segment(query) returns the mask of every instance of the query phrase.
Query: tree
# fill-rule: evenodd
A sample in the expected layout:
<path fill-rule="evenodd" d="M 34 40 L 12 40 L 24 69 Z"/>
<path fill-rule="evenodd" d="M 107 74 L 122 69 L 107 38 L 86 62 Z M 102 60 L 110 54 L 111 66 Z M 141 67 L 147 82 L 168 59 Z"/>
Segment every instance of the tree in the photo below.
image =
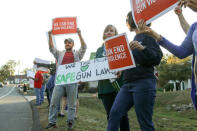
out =
<path fill-rule="evenodd" d="M 169 79 L 167 74 L 169 71 L 169 69 L 167 65 L 167 56 L 166 55 L 164 56 L 163 57 L 159 66 L 156 67 L 156 68 L 159 73 L 159 85 L 162 87 L 164 87 L 165 84 L 168 83 Z"/>
<path fill-rule="evenodd" d="M 180 59 L 176 57 L 173 55 L 165 55 L 162 59 L 161 63 L 157 68 L 158 71 L 160 75 L 159 76 L 160 81 L 160 86 L 164 87 L 168 82 L 170 80 L 176 81 L 177 79 L 181 84 L 181 82 L 190 78 L 191 76 L 191 57 L 188 57 L 184 59 Z"/>
<path fill-rule="evenodd" d="M 23 69 L 22 73 L 26 75 L 28 73 L 26 72 L 30 70 L 33 71 L 33 68 L 27 68 Z"/>
<path fill-rule="evenodd" d="M 8 77 L 13 76 L 15 71 L 15 68 L 17 64 L 14 60 L 9 60 L 6 64 L 1 67 L 0 68 L 0 80 L 1 82 L 5 81 Z"/>

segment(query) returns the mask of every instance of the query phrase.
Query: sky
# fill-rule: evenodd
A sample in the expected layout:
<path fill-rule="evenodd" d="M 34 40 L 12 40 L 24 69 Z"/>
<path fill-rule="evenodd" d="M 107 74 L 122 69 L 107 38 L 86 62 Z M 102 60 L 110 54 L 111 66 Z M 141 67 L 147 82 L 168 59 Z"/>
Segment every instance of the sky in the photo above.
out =
<path fill-rule="evenodd" d="M 88 48 L 85 55 L 83 59 L 84 61 L 89 59 L 91 52 L 96 52 L 97 48 L 98 48 L 102 45 L 103 41 L 102 37 L 104 29 L 106 25 L 110 24 L 114 25 L 117 29 L 119 34 L 127 32 L 126 33 L 130 42 L 136 34 L 129 31 L 126 25 L 126 17 L 127 13 L 131 10 L 130 0 L 2 0 L 0 3 L 1 20 L 0 23 L 0 36 L 1 40 L 0 45 L 0 66 L 4 65 L 8 60 L 21 61 L 17 68 L 18 72 L 22 71 L 25 68 L 33 68 L 33 61 L 35 58 L 39 58 L 51 61 L 55 61 L 53 55 L 49 52 L 47 36 L 47 32 L 52 29 L 52 19 L 59 17 L 77 17 L 77 25 L 81 30 L 82 36 L 86 43 Z M 164 36 L 175 44 L 180 45 L 183 40 L 185 35 L 181 28 L 177 17 L 173 10 L 155 20 L 152 24 L 152 28 L 156 31 Z M 77 34 L 67 34 L 55 36 L 56 45 L 59 50 L 64 50 L 64 44 L 63 42 L 65 38 L 73 38 L 75 42 L 75 50 L 79 49 L 80 45 L 80 42 Z M 186 19 L 190 25 L 196 21 L 197 14 L 191 11 L 190 9 L 184 8 L 183 13 Z M 162 48 L 164 54 L 169 52 Z"/>

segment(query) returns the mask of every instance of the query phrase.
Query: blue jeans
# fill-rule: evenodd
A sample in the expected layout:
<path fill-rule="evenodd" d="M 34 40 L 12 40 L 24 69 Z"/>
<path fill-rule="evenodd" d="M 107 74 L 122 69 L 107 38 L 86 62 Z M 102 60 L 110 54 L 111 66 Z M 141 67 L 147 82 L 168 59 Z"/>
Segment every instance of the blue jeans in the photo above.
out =
<path fill-rule="evenodd" d="M 156 92 L 155 88 L 156 86 L 156 80 L 154 79 L 144 79 L 142 80 L 134 81 L 134 82 L 126 84 L 123 85 L 115 99 L 114 103 L 110 112 L 108 124 L 108 131 L 118 131 L 119 127 L 119 124 L 122 117 L 123 116 L 134 106 L 137 118 L 140 125 L 141 130 L 144 131 L 155 131 L 154 125 L 152 120 L 153 110 Z"/>
<path fill-rule="evenodd" d="M 49 123 L 56 123 L 57 119 L 57 115 L 58 109 L 60 102 L 61 99 L 65 92 L 67 93 L 67 97 L 68 111 L 68 121 L 70 120 L 74 120 L 75 115 L 76 111 L 77 95 L 78 90 L 77 88 L 77 84 L 70 84 L 66 85 L 61 85 L 55 86 L 53 92 L 50 106 L 49 111 L 49 118 L 48 116 Z"/>
<path fill-rule="evenodd" d="M 41 94 L 40 103 L 42 104 L 44 101 L 45 89 L 45 84 L 43 84 L 41 90 Z"/>
<path fill-rule="evenodd" d="M 36 105 L 40 105 L 41 104 L 40 101 L 41 103 L 40 97 L 41 99 L 41 88 L 34 88 L 34 90 L 36 97 Z"/>
<path fill-rule="evenodd" d="M 51 89 L 48 89 L 49 95 L 49 99 L 51 103 L 51 101 L 53 90 L 55 88 L 49 88 Z"/>
<path fill-rule="evenodd" d="M 109 120 L 109 114 L 112 106 L 116 97 L 117 93 L 108 93 L 110 94 L 105 94 L 101 95 L 101 99 L 107 114 L 107 120 Z M 130 131 L 129 126 L 129 122 L 127 113 L 121 118 L 120 123 L 120 131 Z"/>

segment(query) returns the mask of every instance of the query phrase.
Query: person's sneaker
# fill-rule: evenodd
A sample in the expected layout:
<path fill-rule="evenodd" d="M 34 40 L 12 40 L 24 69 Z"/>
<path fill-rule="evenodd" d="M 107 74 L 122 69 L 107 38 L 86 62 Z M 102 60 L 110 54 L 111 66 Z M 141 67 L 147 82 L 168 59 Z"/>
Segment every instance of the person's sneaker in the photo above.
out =
<path fill-rule="evenodd" d="M 58 116 L 60 117 L 64 117 L 66 115 L 59 113 Z"/>
<path fill-rule="evenodd" d="M 67 120 L 67 126 L 68 130 L 72 130 L 74 126 L 74 121 L 73 120 L 69 120 L 68 122 Z"/>
<path fill-rule="evenodd" d="M 54 123 L 50 123 L 47 125 L 48 126 L 44 128 L 46 129 L 57 128 L 56 124 Z"/>
<path fill-rule="evenodd" d="M 76 120 L 79 118 L 76 116 L 73 118 Z"/>

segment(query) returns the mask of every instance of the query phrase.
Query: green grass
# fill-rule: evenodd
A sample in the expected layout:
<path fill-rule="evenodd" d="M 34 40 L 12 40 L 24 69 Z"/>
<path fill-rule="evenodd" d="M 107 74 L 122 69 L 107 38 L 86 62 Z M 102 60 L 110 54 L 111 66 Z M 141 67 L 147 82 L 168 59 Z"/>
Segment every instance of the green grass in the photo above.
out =
<path fill-rule="evenodd" d="M 156 131 L 197 131 L 197 113 L 194 109 L 186 111 L 178 112 L 171 110 L 169 111 L 167 108 L 168 105 L 177 104 L 175 105 L 187 104 L 191 103 L 190 96 L 190 92 L 188 89 L 187 91 L 183 91 L 164 93 L 157 93 L 155 104 L 153 120 L 155 125 Z M 92 97 L 89 93 L 87 98 L 86 95 L 82 94 L 80 94 L 80 105 L 78 113 L 78 118 L 75 123 L 75 131 L 106 131 L 107 125 L 107 123 L 105 111 L 103 106 L 100 100 L 96 97 Z M 134 109 L 129 110 L 129 119 L 131 131 L 140 131 L 139 125 L 137 121 Z M 41 121 L 42 126 L 45 127 L 47 123 L 47 103 L 38 108 L 41 113 L 40 118 L 41 118 L 44 114 L 46 119 Z M 52 129 L 55 131 L 62 131 L 66 129 L 66 117 L 62 118 L 58 118 L 58 122 L 57 123 L 58 129 Z"/>

